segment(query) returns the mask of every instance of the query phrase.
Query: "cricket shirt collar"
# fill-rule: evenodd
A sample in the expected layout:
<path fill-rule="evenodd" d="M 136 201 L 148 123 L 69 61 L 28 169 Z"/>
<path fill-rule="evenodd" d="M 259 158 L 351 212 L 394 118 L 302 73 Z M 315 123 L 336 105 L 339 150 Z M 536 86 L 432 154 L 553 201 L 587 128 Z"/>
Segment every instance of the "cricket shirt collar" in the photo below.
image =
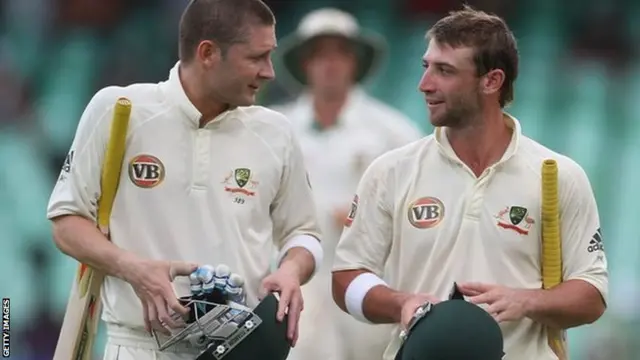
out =
<path fill-rule="evenodd" d="M 521 126 L 518 120 L 510 114 L 503 112 L 503 118 L 507 126 L 512 129 L 512 137 L 508 147 L 502 157 L 497 163 L 502 163 L 507 161 L 515 155 L 519 147 L 519 145 L 522 134 Z M 446 135 L 446 128 L 442 127 L 436 127 L 434 130 L 434 137 L 440 151 L 446 157 L 457 162 L 460 161 L 452 147 Z"/>
<path fill-rule="evenodd" d="M 189 99 L 181 82 L 179 70 L 180 66 L 179 60 L 170 71 L 168 80 L 163 84 L 170 101 L 184 114 L 185 118 L 197 128 L 203 115 Z M 225 111 L 216 117 L 212 122 L 217 122 L 225 118 L 229 115 L 235 113 L 235 110 L 241 109 L 236 106 Z"/>

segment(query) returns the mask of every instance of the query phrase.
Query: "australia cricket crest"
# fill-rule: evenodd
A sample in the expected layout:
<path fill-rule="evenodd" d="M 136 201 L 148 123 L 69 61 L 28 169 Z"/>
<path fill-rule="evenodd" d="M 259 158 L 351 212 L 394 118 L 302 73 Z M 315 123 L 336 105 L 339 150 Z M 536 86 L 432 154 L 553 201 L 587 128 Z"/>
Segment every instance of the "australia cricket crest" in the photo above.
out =
<path fill-rule="evenodd" d="M 234 177 L 237 184 L 240 188 L 244 188 L 244 187 L 248 182 L 250 180 L 251 174 L 251 170 L 247 168 L 239 168 L 234 170 Z"/>
<path fill-rule="evenodd" d="M 519 206 L 509 206 L 501 210 L 496 217 L 498 226 L 502 228 L 512 230 L 523 235 L 527 235 L 535 221 L 529 214 L 529 212 L 527 208 Z"/>
<path fill-rule="evenodd" d="M 234 202 L 241 204 L 245 202 L 245 198 L 255 196 L 256 192 L 255 190 L 259 182 L 254 180 L 254 173 L 248 168 L 235 168 L 225 178 L 222 183 L 225 184 L 224 190 L 234 196 Z"/>

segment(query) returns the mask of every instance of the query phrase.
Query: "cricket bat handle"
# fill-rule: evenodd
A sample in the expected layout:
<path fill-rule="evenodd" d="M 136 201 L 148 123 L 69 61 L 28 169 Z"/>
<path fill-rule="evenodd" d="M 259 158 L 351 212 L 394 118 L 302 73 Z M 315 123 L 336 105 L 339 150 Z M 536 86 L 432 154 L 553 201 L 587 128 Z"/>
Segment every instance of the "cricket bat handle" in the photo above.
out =
<path fill-rule="evenodd" d="M 558 183 L 558 170 L 557 161 L 548 159 L 543 161 L 542 170 L 542 251 L 542 283 L 544 289 L 550 289 L 556 286 L 562 282 L 562 248 L 560 224 L 560 217 Z M 560 360 L 566 360 L 567 356 L 566 345 L 564 339 L 564 331 L 550 328 L 547 328 L 549 345 Z"/>

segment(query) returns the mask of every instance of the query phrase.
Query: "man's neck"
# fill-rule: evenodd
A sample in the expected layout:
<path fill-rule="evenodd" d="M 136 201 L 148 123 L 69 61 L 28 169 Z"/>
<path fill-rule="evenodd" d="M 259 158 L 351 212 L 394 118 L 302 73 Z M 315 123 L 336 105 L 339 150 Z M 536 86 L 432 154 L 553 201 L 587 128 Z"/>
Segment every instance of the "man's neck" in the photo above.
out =
<path fill-rule="evenodd" d="M 179 70 L 179 79 L 187 97 L 202 115 L 199 123 L 199 127 L 202 128 L 216 117 L 228 109 L 229 105 L 212 99 L 212 96 L 203 91 L 204 86 L 200 86 L 201 77 L 195 72 L 195 69 L 187 66 L 180 65 Z"/>
<path fill-rule="evenodd" d="M 324 96 L 320 94 L 312 94 L 313 102 L 313 109 L 315 117 L 315 120 L 321 128 L 328 128 L 335 125 L 342 110 L 347 101 L 348 95 L 348 91 L 341 94 L 334 94 L 330 96 Z"/>
<path fill-rule="evenodd" d="M 446 129 L 446 134 L 453 150 L 461 160 L 473 171 L 476 176 L 480 176 L 486 169 L 500 160 L 510 144 L 513 130 L 509 128 L 505 122 L 503 112 L 499 107 L 494 109 L 487 109 L 482 113 L 477 116 L 483 117 L 471 122 L 471 125 L 461 129 L 449 128 Z"/>

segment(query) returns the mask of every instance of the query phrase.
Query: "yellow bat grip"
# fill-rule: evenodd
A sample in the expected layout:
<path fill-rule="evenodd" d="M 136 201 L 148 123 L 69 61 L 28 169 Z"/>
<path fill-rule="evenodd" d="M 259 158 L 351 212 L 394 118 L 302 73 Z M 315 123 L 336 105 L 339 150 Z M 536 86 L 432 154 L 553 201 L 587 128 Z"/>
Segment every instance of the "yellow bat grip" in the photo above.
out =
<path fill-rule="evenodd" d="M 113 205 L 119 182 L 123 157 L 126 145 L 126 138 L 131 110 L 131 102 L 125 98 L 119 98 L 115 105 L 112 124 L 111 123 L 109 140 L 107 146 L 103 163 L 101 177 L 101 196 L 98 201 L 97 218 L 99 230 L 106 236 L 109 237 L 109 222 Z M 78 289 L 82 297 L 86 295 L 90 281 L 93 275 L 93 270 L 85 264 L 80 264 L 78 270 L 77 278 L 79 279 Z"/>
<path fill-rule="evenodd" d="M 542 169 L 542 263 L 543 289 L 549 289 L 557 285 L 562 282 L 562 254 L 560 230 L 559 207 L 558 182 L 558 170 L 557 163 L 553 160 L 548 159 L 543 162 Z"/>
<path fill-rule="evenodd" d="M 542 169 L 542 270 L 543 289 L 548 289 L 552 288 L 562 282 L 562 250 L 560 226 L 558 180 L 558 168 L 556 160 L 548 159 L 543 162 Z M 556 329 L 547 329 L 548 333 L 548 344 L 560 360 L 567 360 L 567 355 L 564 337 L 564 332 Z"/>
<path fill-rule="evenodd" d="M 111 125 L 110 136 L 103 165 L 103 170 L 101 176 L 101 195 L 98 205 L 98 225 L 101 231 L 108 236 L 109 221 L 113 205 L 119 182 L 126 141 L 126 137 L 131 110 L 131 102 L 125 98 L 119 98 L 116 103 L 113 116 L 113 120 Z"/>

